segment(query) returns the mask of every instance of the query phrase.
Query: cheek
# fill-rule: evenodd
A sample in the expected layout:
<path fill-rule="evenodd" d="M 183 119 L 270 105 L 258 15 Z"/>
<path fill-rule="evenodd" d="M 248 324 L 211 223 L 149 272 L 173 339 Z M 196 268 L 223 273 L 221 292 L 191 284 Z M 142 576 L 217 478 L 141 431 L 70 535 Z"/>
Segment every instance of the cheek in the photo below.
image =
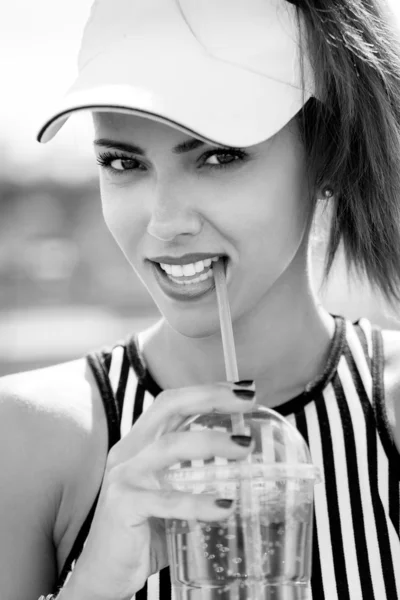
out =
<path fill-rule="evenodd" d="M 300 178 L 286 178 L 282 176 L 278 177 L 276 171 L 273 177 L 263 176 L 265 177 L 254 178 L 252 182 L 244 182 L 243 187 L 239 185 L 232 189 L 230 200 L 231 210 L 225 212 L 225 231 L 237 232 L 238 238 L 255 254 L 262 248 L 279 249 L 283 251 L 286 246 L 290 247 L 298 245 L 302 237 L 308 222 L 309 212 L 306 187 Z"/>
<path fill-rule="evenodd" d="M 298 158 L 295 153 L 286 163 L 275 164 L 274 175 L 271 179 L 272 185 L 268 186 L 265 197 L 267 199 L 265 211 L 266 219 L 270 224 L 269 233 L 274 242 L 280 246 L 284 244 L 298 244 L 302 238 L 309 219 L 311 206 L 309 200 L 307 178 L 305 174 L 304 165 L 301 154 Z"/>
<path fill-rule="evenodd" d="M 141 238 L 145 229 L 145 224 L 141 216 L 141 211 L 139 206 L 132 199 L 131 195 L 125 190 L 111 188 L 108 186 L 101 186 L 101 193 L 102 209 L 104 220 L 109 230 L 119 246 L 132 264 L 132 258 L 135 254 Z"/>

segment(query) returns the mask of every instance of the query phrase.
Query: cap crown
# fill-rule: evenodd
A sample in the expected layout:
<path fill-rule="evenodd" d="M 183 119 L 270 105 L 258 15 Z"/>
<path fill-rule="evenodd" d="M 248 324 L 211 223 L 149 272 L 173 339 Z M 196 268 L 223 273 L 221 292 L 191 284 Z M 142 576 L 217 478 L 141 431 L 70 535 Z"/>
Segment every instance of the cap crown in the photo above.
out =
<path fill-rule="evenodd" d="M 143 47 L 149 47 L 150 40 L 161 53 L 166 44 L 178 51 L 185 52 L 185 45 L 192 47 L 194 43 L 209 57 L 297 87 L 314 90 L 313 76 L 306 49 L 304 28 L 300 12 L 298 20 L 296 8 L 285 0 L 96 0 L 92 7 L 91 13 L 84 32 L 79 58 L 79 71 L 83 70 L 92 59 L 116 45 L 133 38 L 138 42 L 147 40 Z M 145 55 L 128 57 L 133 69 L 135 61 L 147 61 Z M 304 82 L 300 66 L 302 54 Z M 121 61 L 126 60 L 126 56 L 121 56 Z"/>

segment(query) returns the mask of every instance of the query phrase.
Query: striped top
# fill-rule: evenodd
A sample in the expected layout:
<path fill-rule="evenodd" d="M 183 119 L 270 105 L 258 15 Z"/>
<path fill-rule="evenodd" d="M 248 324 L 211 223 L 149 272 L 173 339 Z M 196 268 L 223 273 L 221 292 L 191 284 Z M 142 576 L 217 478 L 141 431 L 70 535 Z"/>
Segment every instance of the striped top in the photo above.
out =
<path fill-rule="evenodd" d="M 326 365 L 321 377 L 298 396 L 275 408 L 299 430 L 309 445 L 312 461 L 320 470 L 324 482 L 315 487 L 315 501 L 312 580 L 311 579 L 312 600 L 400 600 L 400 458 L 390 432 L 384 402 L 383 373 L 383 349 L 381 332 L 364 318 L 354 324 L 340 317 L 335 317 L 336 327 Z M 129 432 L 132 425 L 162 390 L 152 378 L 140 355 L 140 334 L 87 357 L 99 387 L 107 416 L 110 447 Z M 135 600 L 171 600 L 170 569 L 166 568 L 149 578 L 143 589 L 136 593 Z M 60 575 L 57 590 L 65 582 L 84 545 L 96 506 L 98 495 L 74 544 Z"/>

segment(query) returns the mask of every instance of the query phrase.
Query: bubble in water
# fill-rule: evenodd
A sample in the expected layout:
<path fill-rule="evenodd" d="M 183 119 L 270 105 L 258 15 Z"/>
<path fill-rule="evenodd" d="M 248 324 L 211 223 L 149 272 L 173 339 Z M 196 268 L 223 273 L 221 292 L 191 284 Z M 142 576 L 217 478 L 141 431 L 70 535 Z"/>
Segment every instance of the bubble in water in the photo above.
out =
<path fill-rule="evenodd" d="M 233 558 L 232 561 L 233 563 L 238 564 L 242 562 L 242 558 L 238 557 L 237 558 Z"/>
<path fill-rule="evenodd" d="M 215 568 L 215 571 L 218 573 L 220 573 L 224 571 L 223 567 L 218 566 L 218 567 Z"/>
<path fill-rule="evenodd" d="M 202 546 L 203 549 L 208 547 L 208 544 L 207 543 L 203 543 Z"/>
<path fill-rule="evenodd" d="M 206 532 L 210 532 L 211 531 L 211 527 L 210 526 L 206 526 L 205 529 Z"/>
<path fill-rule="evenodd" d="M 227 553 L 225 552 L 229 552 L 229 547 L 223 547 L 221 550 L 221 551 Z"/>
<path fill-rule="evenodd" d="M 210 554 L 209 557 L 209 559 L 214 559 L 215 557 L 215 555 L 214 554 Z"/>
<path fill-rule="evenodd" d="M 224 531 L 221 527 L 218 531 L 219 536 L 220 535 L 223 535 L 224 533 Z"/>
<path fill-rule="evenodd" d="M 208 558 L 207 557 L 209 556 L 208 552 L 204 552 L 204 557 Z"/>

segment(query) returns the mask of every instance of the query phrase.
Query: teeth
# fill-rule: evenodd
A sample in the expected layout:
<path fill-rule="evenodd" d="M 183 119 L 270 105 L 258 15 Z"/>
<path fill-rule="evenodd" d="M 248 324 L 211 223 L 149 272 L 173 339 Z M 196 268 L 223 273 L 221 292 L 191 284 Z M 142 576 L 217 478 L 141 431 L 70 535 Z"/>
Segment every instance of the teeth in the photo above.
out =
<path fill-rule="evenodd" d="M 199 273 L 204 270 L 204 268 L 203 261 L 198 261 L 200 262 L 196 262 L 194 266 L 197 273 Z"/>
<path fill-rule="evenodd" d="M 176 277 L 192 276 L 198 273 L 202 273 L 206 269 L 210 267 L 212 263 L 218 261 L 220 257 L 214 257 L 211 259 L 207 259 L 194 263 L 183 265 L 178 265 L 160 264 L 161 268 L 169 275 Z"/>
<path fill-rule="evenodd" d="M 208 272 L 204 274 L 204 273 L 199 276 L 199 277 L 192 279 L 189 281 L 178 280 L 172 277 L 171 278 L 174 282 L 180 285 L 187 286 L 209 279 L 213 277 L 213 273 L 211 269 Z"/>
<path fill-rule="evenodd" d="M 166 264 L 162 264 L 160 265 L 167 273 L 167 274 L 171 275 L 172 273 L 172 267 L 170 265 Z"/>
<path fill-rule="evenodd" d="M 195 264 L 188 264 L 182 266 L 183 274 L 186 276 L 191 276 L 196 274 L 196 269 Z"/>
<path fill-rule="evenodd" d="M 183 268 L 179 265 L 172 265 L 171 268 L 171 274 L 176 277 L 182 276 L 183 274 Z"/>

